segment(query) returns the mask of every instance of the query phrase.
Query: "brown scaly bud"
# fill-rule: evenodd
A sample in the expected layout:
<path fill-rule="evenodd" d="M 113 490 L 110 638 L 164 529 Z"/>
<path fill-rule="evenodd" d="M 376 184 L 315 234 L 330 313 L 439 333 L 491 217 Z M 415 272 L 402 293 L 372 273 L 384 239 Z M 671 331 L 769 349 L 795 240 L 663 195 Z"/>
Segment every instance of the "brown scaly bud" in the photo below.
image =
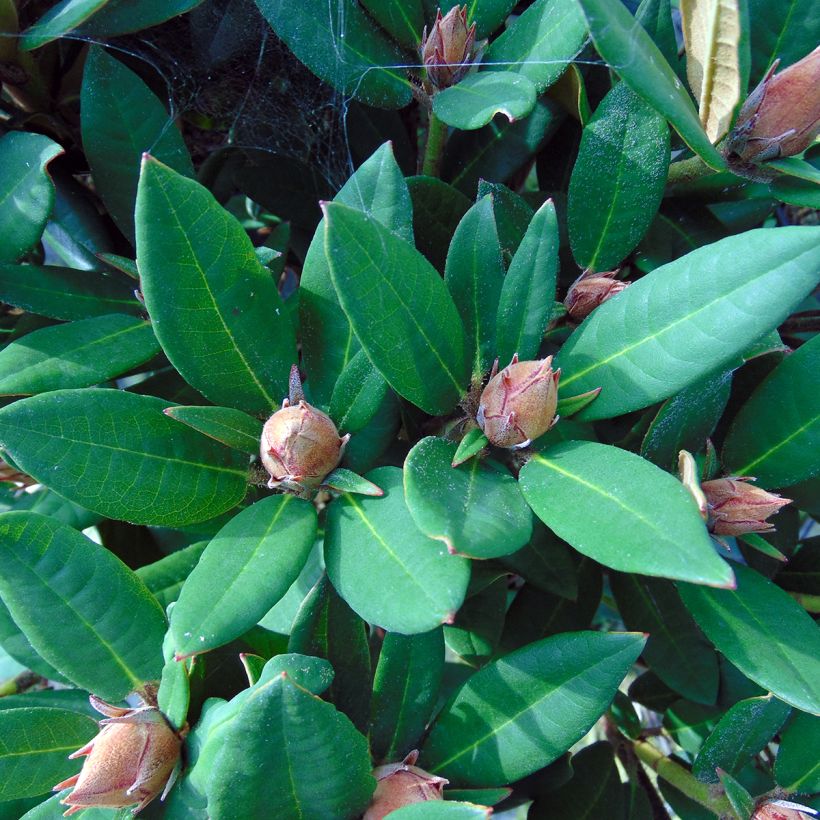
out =
<path fill-rule="evenodd" d="M 710 531 L 717 535 L 734 536 L 752 532 L 771 532 L 775 527 L 765 520 L 777 512 L 792 501 L 747 483 L 755 480 L 750 477 L 728 477 L 704 482 L 700 486 L 707 500 L 708 524 Z"/>
<path fill-rule="evenodd" d="M 627 281 L 619 281 L 614 278 L 619 271 L 597 272 L 586 270 L 571 286 L 564 301 L 565 306 L 570 317 L 576 321 L 580 322 L 602 303 L 624 290 L 631 283 Z"/>
<path fill-rule="evenodd" d="M 443 800 L 442 788 L 450 781 L 443 778 L 435 776 L 414 765 L 418 757 L 418 750 L 413 750 L 402 762 L 379 766 L 372 771 L 377 781 L 377 786 L 363 820 L 381 820 L 391 812 L 408 805 L 431 800 Z"/>
<path fill-rule="evenodd" d="M 818 816 L 817 810 L 804 805 L 785 800 L 776 800 L 767 799 L 757 805 L 750 820 L 809 820 Z"/>
<path fill-rule="evenodd" d="M 137 804 L 133 814 L 139 812 L 161 793 L 163 800 L 173 783 L 173 774 L 179 759 L 184 734 L 174 730 L 159 709 L 153 706 L 125 709 L 110 705 L 92 695 L 90 699 L 92 706 L 107 718 L 100 721 L 101 730 L 91 742 L 68 757 L 73 759 L 82 756 L 86 758 L 80 773 L 56 785 L 55 792 L 72 786 L 72 791 L 59 802 L 70 807 L 63 815 L 68 816 L 87 807 L 121 808 Z"/>
<path fill-rule="evenodd" d="M 513 448 L 523 448 L 547 431 L 556 422 L 557 392 L 560 370 L 552 371 L 552 356 L 539 361 L 519 361 L 516 353 L 509 365 L 491 378 L 481 395 L 476 420 L 490 442 L 498 447 Z"/>
<path fill-rule="evenodd" d="M 766 161 L 800 153 L 812 143 L 820 131 L 820 45 L 815 50 L 798 62 L 775 74 L 779 61 L 775 61 L 760 83 L 744 103 L 734 127 L 727 140 L 725 151 L 730 168 L 743 176 L 755 175 L 753 166 Z"/>
<path fill-rule="evenodd" d="M 428 82 L 436 89 L 443 89 L 454 85 L 465 76 L 472 63 L 476 24 L 467 27 L 467 6 L 454 6 L 443 18 L 440 8 L 429 34 L 425 26 L 422 38 L 421 49 L 422 61 L 426 69 Z"/>

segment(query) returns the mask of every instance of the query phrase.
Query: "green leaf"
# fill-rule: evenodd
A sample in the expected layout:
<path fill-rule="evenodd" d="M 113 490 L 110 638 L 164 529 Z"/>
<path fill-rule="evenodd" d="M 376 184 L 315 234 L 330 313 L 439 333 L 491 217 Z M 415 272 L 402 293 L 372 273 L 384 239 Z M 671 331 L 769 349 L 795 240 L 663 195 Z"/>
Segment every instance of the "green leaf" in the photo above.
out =
<path fill-rule="evenodd" d="M 337 381 L 330 400 L 329 414 L 335 422 L 338 429 L 344 433 L 356 433 L 363 429 L 374 417 L 385 399 L 388 389 L 388 385 L 370 361 L 364 351 L 360 349 L 348 362 Z"/>
<path fill-rule="evenodd" d="M 529 645 L 489 664 L 471 676 L 456 693 L 438 717 L 424 746 L 420 765 L 432 773 L 448 777 L 454 785 L 488 786 L 502 785 L 530 774 L 555 760 L 585 734 L 607 707 L 619 685 L 640 653 L 644 642 L 643 636 L 632 634 L 577 632 L 548 638 Z"/>
<path fill-rule="evenodd" d="M 157 704 L 159 708 L 171 724 L 178 730 L 182 729 L 185 725 L 190 703 L 190 686 L 188 665 L 176 661 L 174 657 L 174 643 L 173 636 L 169 630 L 163 639 L 163 650 L 164 664 L 157 694 Z"/>
<path fill-rule="evenodd" d="M 65 679 L 58 671 L 39 656 L 14 620 L 0 596 L 0 646 L 5 654 L 24 667 L 47 679 L 67 683 Z M 0 702 L 0 709 L 8 702 L 8 697 L 4 697 Z"/>
<path fill-rule="evenodd" d="M 485 664 L 497 651 L 505 623 L 509 594 L 507 573 L 491 565 L 475 565 L 473 570 L 467 598 L 459 610 L 453 623 L 443 626 L 446 649 L 471 666 L 479 667 Z"/>
<path fill-rule="evenodd" d="M 293 328 L 271 275 L 258 261 L 249 238 L 237 220 L 226 212 L 205 188 L 152 158 L 144 159 L 138 189 L 136 218 L 137 254 L 143 294 L 157 337 L 170 360 L 186 381 L 213 402 L 253 412 L 268 411 L 278 407 L 287 390 L 289 369 L 296 358 Z"/>
<path fill-rule="evenodd" d="M 325 204 L 325 244 L 333 282 L 344 310 L 367 355 L 395 391 L 432 415 L 442 414 L 451 410 L 462 395 L 469 380 L 469 365 L 463 328 L 455 306 L 437 272 L 411 245 L 391 232 L 372 217 L 337 203 Z"/>
<path fill-rule="evenodd" d="M 444 670 L 445 649 L 442 629 L 438 628 L 425 633 L 407 636 L 392 632 L 385 634 L 374 675 L 371 708 L 370 739 L 373 756 L 376 760 L 390 762 L 401 759 L 414 748 L 424 731 L 438 697 Z"/>
<path fill-rule="evenodd" d="M 181 588 L 185 580 L 194 568 L 207 545 L 207 541 L 200 541 L 178 550 L 159 560 L 138 568 L 135 572 L 158 601 L 164 610 L 173 602 L 177 600 Z"/>
<path fill-rule="evenodd" d="M 669 130 L 664 119 L 624 83 L 619 83 L 606 95 L 584 130 L 569 186 L 567 218 L 570 242 L 575 259 L 582 268 L 600 271 L 612 270 L 634 249 L 649 227 L 661 203 L 666 183 L 670 141 Z"/>
<path fill-rule="evenodd" d="M 163 104 L 137 75 L 99 47 L 92 47 L 85 62 L 80 103 L 82 140 L 94 181 L 94 186 L 120 230 L 133 244 L 135 239 L 134 214 L 142 153 L 149 150 L 159 160 L 185 176 L 194 177 L 193 167 L 181 134 L 173 124 L 169 125 L 169 116 Z"/>
<path fill-rule="evenodd" d="M 464 130 L 478 129 L 489 123 L 499 113 L 505 115 L 511 123 L 532 113 L 536 100 L 536 88 L 526 76 L 510 72 L 483 72 L 470 75 L 455 85 L 433 96 L 433 113 L 447 125 Z"/>
<path fill-rule="evenodd" d="M 40 47 L 68 33 L 106 4 L 110 0 L 63 0 L 50 9 L 33 25 L 25 31 L 20 39 L 19 45 L 20 51 L 29 51 Z"/>
<path fill-rule="evenodd" d="M 7 345 L 0 353 L 0 395 L 28 395 L 66 388 L 92 386 L 119 375 L 151 359 L 160 349 L 149 323 L 137 318 L 119 314 L 81 320 L 73 323 L 53 326 L 34 331 Z"/>
<path fill-rule="evenodd" d="M 165 627 L 165 618 L 161 608 L 142 582 L 119 559 L 72 528 L 33 513 L 11 512 L 0 515 L 0 593 L 12 616 L 38 653 L 74 683 L 110 701 L 118 701 L 147 682 L 158 679 L 162 666 L 161 646 Z"/>
<path fill-rule="evenodd" d="M 411 84 L 400 67 L 405 61 L 401 52 L 387 36 L 379 30 L 357 3 L 350 0 L 317 0 L 307 0 L 297 7 L 286 0 L 255 0 L 257 6 L 276 34 L 313 73 L 345 95 L 379 108 L 402 108 L 411 101 Z"/>
<path fill-rule="evenodd" d="M 481 178 L 478 184 L 478 200 L 491 193 L 499 238 L 506 267 L 522 242 L 528 227 L 534 215 L 534 210 L 521 196 L 502 184 L 489 182 Z"/>
<path fill-rule="evenodd" d="M 379 497 L 383 495 L 383 491 L 376 485 L 353 472 L 344 468 L 336 468 L 322 481 L 322 486 L 329 488 L 341 493 L 352 493 L 370 496 L 375 496 Z"/>
<path fill-rule="evenodd" d="M 424 26 L 424 14 L 421 0 L 362 0 L 361 4 L 371 15 L 381 27 L 403 46 L 415 50 L 419 47 Z"/>
<path fill-rule="evenodd" d="M 262 499 L 232 518 L 209 543 L 196 566 L 186 580 L 171 615 L 171 630 L 175 641 L 174 650 L 178 659 L 210 650 L 226 643 L 241 635 L 260 620 L 284 595 L 302 570 L 316 535 L 317 519 L 313 505 L 292 495 L 277 495 Z"/>
<path fill-rule="evenodd" d="M 210 406 L 172 406 L 163 411 L 166 415 L 200 432 L 209 437 L 243 453 L 256 455 L 259 451 L 263 424 L 260 420 L 233 408 Z"/>
<path fill-rule="evenodd" d="M 96 272 L 52 266 L 24 265 L 0 265 L 0 299 L 7 303 L 34 313 L 56 319 L 70 321 L 102 316 L 117 312 L 132 314 L 144 314 L 144 308 L 134 296 L 134 289 L 118 278 L 102 275 Z"/>
<path fill-rule="evenodd" d="M 781 733 L 780 744 L 775 764 L 775 776 L 778 784 L 789 792 L 813 793 L 820 790 L 820 718 L 801 712 L 794 712 L 789 722 Z"/>
<path fill-rule="evenodd" d="M 556 410 L 558 416 L 565 418 L 576 414 L 596 399 L 600 393 L 601 388 L 597 388 L 578 395 L 559 398 Z M 573 435 L 567 438 L 572 439 Z"/>
<path fill-rule="evenodd" d="M 152 27 L 191 10 L 200 4 L 204 0 L 142 0 L 138 3 L 134 3 L 129 0 L 111 0 L 79 26 L 78 34 L 84 37 L 100 40 Z"/>
<path fill-rule="evenodd" d="M 443 15 L 455 6 L 466 6 L 468 23 L 476 23 L 476 38 L 480 40 L 491 34 L 504 22 L 515 5 L 515 0 L 469 0 L 465 3 L 461 0 L 443 0 L 439 3 L 432 0 L 423 0 L 428 10 L 428 17 L 432 20 L 437 6 L 440 8 Z"/>
<path fill-rule="evenodd" d="M 706 782 L 717 783 L 719 779 L 716 769 L 721 769 L 736 777 L 754 755 L 764 748 L 779 730 L 791 712 L 788 705 L 770 695 L 742 700 L 732 706 L 725 714 L 703 744 L 693 764 L 692 771 L 696 778 Z"/>
<path fill-rule="evenodd" d="M 815 336 L 783 360 L 756 389 L 734 418 L 722 450 L 722 460 L 727 469 L 735 475 L 756 476 L 761 486 L 769 488 L 786 487 L 817 475 L 820 470 L 820 393 L 817 389 L 817 375 L 820 370 L 820 336 Z"/>
<path fill-rule="evenodd" d="M 787 227 L 773 233 L 767 229 L 754 230 L 707 245 L 649 273 L 613 299 L 604 303 L 573 333 L 555 360 L 562 369 L 561 389 L 578 393 L 602 386 L 601 395 L 578 416 L 583 420 L 607 418 L 641 408 L 674 394 L 733 361 L 757 339 L 776 326 L 795 309 L 817 283 L 820 266 L 820 227 Z"/>
<path fill-rule="evenodd" d="M 427 801 L 404 806 L 392 812 L 394 820 L 486 820 L 492 815 L 492 810 L 488 807 L 466 802 L 444 801 Z"/>
<path fill-rule="evenodd" d="M 40 133 L 10 132 L 0 138 L 0 230 L 0 262 L 14 262 L 38 243 L 55 201 L 55 187 L 46 169 L 49 162 L 64 151 L 62 147 Z"/>
<path fill-rule="evenodd" d="M 606 0 L 578 0 L 583 10 L 596 48 L 605 61 L 616 71 L 630 88 L 670 122 L 690 148 L 700 156 L 711 167 L 719 170 L 725 166 L 723 158 L 710 141 L 702 127 L 691 99 L 662 54 L 646 32 L 621 3 L 611 3 Z"/>
<path fill-rule="evenodd" d="M 428 631 L 453 618 L 465 595 L 470 573 L 470 565 L 467 559 L 447 554 L 444 546 L 422 534 L 416 527 L 405 502 L 401 470 L 394 467 L 380 467 L 366 476 L 384 490 L 383 498 L 360 498 L 346 494 L 332 504 L 328 511 L 325 541 L 325 561 L 329 578 L 343 599 L 364 619 L 389 631 L 411 634 Z"/>
<path fill-rule="evenodd" d="M 97 722 L 91 718 L 66 709 L 48 708 L 19 708 L 0 711 L 0 802 L 49 793 L 55 784 L 77 773 L 81 765 L 78 760 L 68 760 L 68 755 L 85 745 L 98 731 Z"/>
<path fill-rule="evenodd" d="M 506 29 L 489 47 L 483 61 L 485 66 L 522 75 L 534 84 L 538 93 L 542 92 L 558 79 L 571 61 L 580 51 L 587 36 L 586 23 L 576 0 L 537 0 L 516 19 Z"/>
<path fill-rule="evenodd" d="M 549 321 L 552 304 L 555 298 L 559 243 L 558 224 L 554 205 L 551 199 L 545 202 L 532 218 L 525 234 L 513 257 L 503 283 L 498 309 L 496 335 L 496 353 L 501 362 L 508 362 L 516 352 L 521 360 L 528 360 L 536 357 Z"/>
<path fill-rule="evenodd" d="M 476 455 L 488 446 L 489 442 L 487 438 L 479 427 L 472 427 L 464 436 L 458 445 L 451 464 L 452 467 L 457 467 Z"/>
<path fill-rule="evenodd" d="M 737 590 L 716 590 L 685 584 L 678 586 L 681 596 L 698 624 L 715 647 L 748 678 L 796 708 L 815 714 L 820 714 L 820 629 L 811 618 L 789 595 L 752 569 L 737 564 L 734 568 L 737 581 Z"/>
<path fill-rule="evenodd" d="M 578 551 L 613 569 L 719 586 L 732 585 L 732 570 L 717 554 L 693 499 L 679 481 L 633 453 L 607 445 L 574 441 L 553 446 L 535 455 L 521 471 L 519 479 L 524 497 L 542 521 Z"/>
<path fill-rule="evenodd" d="M 466 214 L 456 229 L 448 252 L 445 269 L 445 283 L 463 322 L 472 362 L 472 378 L 476 379 L 489 370 L 496 353 L 496 318 L 504 277 L 504 271 L 491 194 L 481 198 Z"/>
<path fill-rule="evenodd" d="M 458 801 L 469 802 L 485 806 L 492 806 L 503 801 L 512 794 L 512 789 L 508 787 L 503 787 L 494 789 L 452 789 L 446 788 L 444 791 L 444 799 L 447 801 Z"/>
<path fill-rule="evenodd" d="M 477 558 L 494 558 L 517 551 L 529 541 L 532 533 L 532 515 L 522 497 L 516 481 L 504 468 L 494 468 L 477 459 L 458 467 L 452 466 L 457 450 L 457 444 L 435 437 L 426 437 L 414 446 L 406 458 L 404 468 L 404 483 L 407 506 L 418 528 L 429 537 L 443 542 L 450 553 Z"/>
<path fill-rule="evenodd" d="M 75 503 L 107 517 L 157 525 L 179 526 L 212 518 L 236 505 L 245 496 L 247 481 L 246 458 L 182 426 L 162 414 L 169 403 L 156 398 L 114 390 L 77 389 L 51 392 L 18 401 L 0 410 L 0 445 L 22 470 Z"/>
<path fill-rule="evenodd" d="M 751 816 L 755 809 L 755 801 L 747 789 L 730 775 L 721 770 L 718 772 L 721 785 L 738 820 L 745 820 Z"/>

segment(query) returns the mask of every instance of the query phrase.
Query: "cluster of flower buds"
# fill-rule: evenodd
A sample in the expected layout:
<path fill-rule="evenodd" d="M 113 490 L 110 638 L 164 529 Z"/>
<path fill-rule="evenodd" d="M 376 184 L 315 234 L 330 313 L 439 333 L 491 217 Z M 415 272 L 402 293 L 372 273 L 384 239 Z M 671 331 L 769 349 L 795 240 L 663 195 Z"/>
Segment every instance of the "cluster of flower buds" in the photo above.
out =
<path fill-rule="evenodd" d="M 552 356 L 536 361 L 519 361 L 515 354 L 510 364 L 499 373 L 493 374 L 480 397 L 476 420 L 490 442 L 497 446 L 507 448 L 524 448 L 548 430 L 556 422 L 557 394 L 560 370 L 552 371 Z"/>
<path fill-rule="evenodd" d="M 761 82 L 750 95 L 742 107 L 736 123 L 726 142 L 725 152 L 730 168 L 741 175 L 755 178 L 760 174 L 754 170 L 756 165 L 773 159 L 799 154 L 812 143 L 820 131 L 820 45 L 809 55 L 780 72 L 775 74 L 779 61 L 775 61 Z"/>
<path fill-rule="evenodd" d="M 442 789 L 450 781 L 433 775 L 414 765 L 418 757 L 418 750 L 413 750 L 402 762 L 379 766 L 372 771 L 377 781 L 377 786 L 363 820 L 380 820 L 399 808 L 416 803 L 433 800 L 443 800 Z"/>
<path fill-rule="evenodd" d="M 421 49 L 422 62 L 426 70 L 428 89 L 428 93 L 455 85 L 465 76 L 474 59 L 475 23 L 468 27 L 467 22 L 467 6 L 454 6 L 443 18 L 440 8 L 429 34 L 425 26 L 422 38 Z"/>
<path fill-rule="evenodd" d="M 569 289 L 564 304 L 570 317 L 574 320 L 580 322 L 601 304 L 622 291 L 631 283 L 615 279 L 619 271 L 597 272 L 586 270 L 575 281 Z"/>
<path fill-rule="evenodd" d="M 771 532 L 775 527 L 766 519 L 778 512 L 780 508 L 790 503 L 790 499 L 784 498 L 747 483 L 755 480 L 750 477 L 727 477 L 703 482 L 701 488 L 707 502 L 708 524 L 710 531 L 717 535 L 734 536 L 752 532 Z"/>
<path fill-rule="evenodd" d="M 70 807 L 65 813 L 65 817 L 88 807 L 123 808 L 136 804 L 135 815 L 161 793 L 163 799 L 173 783 L 172 775 L 179 759 L 184 733 L 175 731 L 160 710 L 154 706 L 125 709 L 110 705 L 92 695 L 90 699 L 92 706 L 107 718 L 100 721 L 101 731 L 87 744 L 69 757 L 87 756 L 80 773 L 56 785 L 53 790 L 59 791 L 72 786 L 72 791 L 59 802 Z"/>

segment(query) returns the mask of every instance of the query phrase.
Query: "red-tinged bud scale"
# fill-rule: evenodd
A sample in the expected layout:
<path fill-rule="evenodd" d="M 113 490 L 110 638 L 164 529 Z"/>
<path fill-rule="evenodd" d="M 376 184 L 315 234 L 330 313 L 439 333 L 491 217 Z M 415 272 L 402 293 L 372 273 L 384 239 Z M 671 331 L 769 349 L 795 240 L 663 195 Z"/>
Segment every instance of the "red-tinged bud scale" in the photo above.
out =
<path fill-rule="evenodd" d="M 728 477 L 704 482 L 700 487 L 706 498 L 710 530 L 716 535 L 734 536 L 754 532 L 771 532 L 775 527 L 766 520 L 792 501 L 747 483 L 755 479 L 748 477 Z"/>
<path fill-rule="evenodd" d="M 450 781 L 433 775 L 414 765 L 418 757 L 418 751 L 414 750 L 402 762 L 379 766 L 372 771 L 377 781 L 377 787 L 362 820 L 381 820 L 391 812 L 408 805 L 431 800 L 443 800 L 442 789 Z"/>
<path fill-rule="evenodd" d="M 547 431 L 556 422 L 557 392 L 560 370 L 552 371 L 552 357 L 537 361 L 519 362 L 516 354 L 508 366 L 491 378 L 481 395 L 476 420 L 491 443 L 499 447 L 512 448 L 524 447 Z"/>
<path fill-rule="evenodd" d="M 620 281 L 613 278 L 617 275 L 617 271 L 599 272 L 586 271 L 573 283 L 568 292 L 564 304 L 568 313 L 574 321 L 581 321 L 602 303 L 621 292 L 631 283 L 627 281 Z"/>
<path fill-rule="evenodd" d="M 818 816 L 818 811 L 810 807 L 787 800 L 775 799 L 764 801 L 757 805 L 750 820 L 809 820 Z"/>
<path fill-rule="evenodd" d="M 422 38 L 421 51 L 422 61 L 426 69 L 428 82 L 436 89 L 443 89 L 458 83 L 466 74 L 472 64 L 475 39 L 475 23 L 468 27 L 467 22 L 467 6 L 455 6 L 442 18 L 440 8 L 429 34 L 425 26 Z"/>

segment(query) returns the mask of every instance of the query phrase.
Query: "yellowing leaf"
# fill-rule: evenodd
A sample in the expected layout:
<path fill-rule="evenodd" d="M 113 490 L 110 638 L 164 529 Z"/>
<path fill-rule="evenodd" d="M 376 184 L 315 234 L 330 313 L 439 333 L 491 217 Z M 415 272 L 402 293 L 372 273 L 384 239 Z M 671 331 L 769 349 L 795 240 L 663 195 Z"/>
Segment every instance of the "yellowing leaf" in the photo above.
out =
<path fill-rule="evenodd" d="M 740 75 L 738 49 L 741 27 L 738 0 L 681 0 L 680 5 L 687 58 L 687 75 L 690 87 L 697 99 L 700 119 L 712 144 L 717 143 L 728 131 L 734 109 L 740 98 Z"/>

